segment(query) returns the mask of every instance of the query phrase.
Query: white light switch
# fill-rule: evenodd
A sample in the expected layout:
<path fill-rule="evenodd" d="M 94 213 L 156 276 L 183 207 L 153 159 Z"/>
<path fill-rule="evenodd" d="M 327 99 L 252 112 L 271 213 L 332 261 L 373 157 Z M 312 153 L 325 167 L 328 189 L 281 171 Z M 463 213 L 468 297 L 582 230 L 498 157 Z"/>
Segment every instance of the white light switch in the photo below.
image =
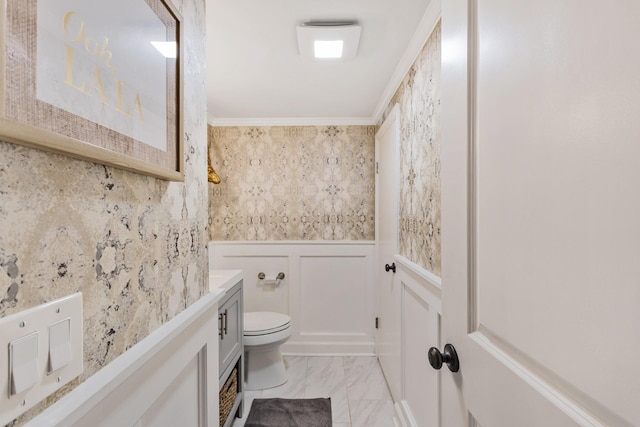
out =
<path fill-rule="evenodd" d="M 34 386 L 38 381 L 38 370 L 37 366 L 38 358 L 38 333 L 34 332 L 26 336 L 11 342 L 9 346 L 10 359 L 11 395 L 19 394 Z"/>
<path fill-rule="evenodd" d="M 48 367 L 48 374 L 49 374 L 67 365 L 71 362 L 71 342 L 70 319 L 66 319 L 49 326 L 49 344 Z"/>
<path fill-rule="evenodd" d="M 76 293 L 0 318 L 0 426 L 6 425 L 67 384 L 83 372 L 83 327 L 82 294 Z"/>

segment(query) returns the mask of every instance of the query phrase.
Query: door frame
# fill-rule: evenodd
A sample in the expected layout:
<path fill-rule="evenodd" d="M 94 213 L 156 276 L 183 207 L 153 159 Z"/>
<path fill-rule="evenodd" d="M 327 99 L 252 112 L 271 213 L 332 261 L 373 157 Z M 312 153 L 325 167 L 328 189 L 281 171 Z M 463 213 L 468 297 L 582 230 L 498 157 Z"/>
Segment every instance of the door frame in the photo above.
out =
<path fill-rule="evenodd" d="M 385 276 L 381 276 L 381 265 L 394 262 L 393 257 L 399 252 L 399 245 L 400 179 L 400 146 L 401 142 L 400 131 L 400 104 L 395 104 L 376 133 L 375 138 L 375 266 L 374 270 L 375 274 L 375 317 L 384 323 L 388 319 L 380 319 L 380 311 L 382 283 L 383 277 L 388 277 L 386 272 Z M 394 149 L 396 162 L 392 165 L 396 176 L 391 178 L 396 180 L 396 189 L 394 197 L 396 228 L 395 245 L 394 253 L 384 258 L 380 255 L 381 250 L 380 229 L 380 183 L 379 164 L 381 157 L 380 136 L 389 132 L 394 132 L 396 145 Z M 401 359 L 400 348 L 398 348 L 397 367 L 397 378 L 388 378 L 389 372 L 385 373 L 393 398 L 399 400 L 401 397 Z M 380 354 L 380 329 L 375 329 L 375 353 L 379 360 Z M 396 282 L 397 278 L 393 277 L 393 286 L 399 286 Z M 400 322 L 397 326 L 397 333 L 400 334 Z M 394 379 L 400 384 L 393 384 Z"/>

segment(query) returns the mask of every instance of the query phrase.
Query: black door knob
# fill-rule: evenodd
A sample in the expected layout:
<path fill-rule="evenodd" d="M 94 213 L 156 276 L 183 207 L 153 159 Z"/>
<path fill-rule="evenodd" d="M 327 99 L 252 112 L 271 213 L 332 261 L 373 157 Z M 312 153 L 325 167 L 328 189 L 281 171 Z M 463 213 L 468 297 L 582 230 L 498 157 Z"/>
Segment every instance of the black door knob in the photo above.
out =
<path fill-rule="evenodd" d="M 396 272 L 396 268 L 395 263 L 390 264 L 392 265 L 386 264 L 385 265 L 385 271 L 388 272 L 391 270 L 392 270 L 394 274 Z"/>
<path fill-rule="evenodd" d="M 450 344 L 446 344 L 442 353 L 435 347 L 431 347 L 428 352 L 428 356 L 429 362 L 432 367 L 437 370 L 441 369 L 443 363 L 447 364 L 450 371 L 453 372 L 459 372 L 459 360 L 454 346 Z"/>

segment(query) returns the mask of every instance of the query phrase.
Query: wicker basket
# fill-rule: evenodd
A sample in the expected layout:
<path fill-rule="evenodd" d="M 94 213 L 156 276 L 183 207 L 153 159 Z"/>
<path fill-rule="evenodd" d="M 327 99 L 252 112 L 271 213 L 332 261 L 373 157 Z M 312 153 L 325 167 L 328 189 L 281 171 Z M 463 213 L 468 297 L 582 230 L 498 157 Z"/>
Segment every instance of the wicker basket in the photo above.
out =
<path fill-rule="evenodd" d="M 222 427 L 227 419 L 234 405 L 238 389 L 237 384 L 238 379 L 237 376 L 238 370 L 236 367 L 231 373 L 219 393 L 220 425 Z"/>

